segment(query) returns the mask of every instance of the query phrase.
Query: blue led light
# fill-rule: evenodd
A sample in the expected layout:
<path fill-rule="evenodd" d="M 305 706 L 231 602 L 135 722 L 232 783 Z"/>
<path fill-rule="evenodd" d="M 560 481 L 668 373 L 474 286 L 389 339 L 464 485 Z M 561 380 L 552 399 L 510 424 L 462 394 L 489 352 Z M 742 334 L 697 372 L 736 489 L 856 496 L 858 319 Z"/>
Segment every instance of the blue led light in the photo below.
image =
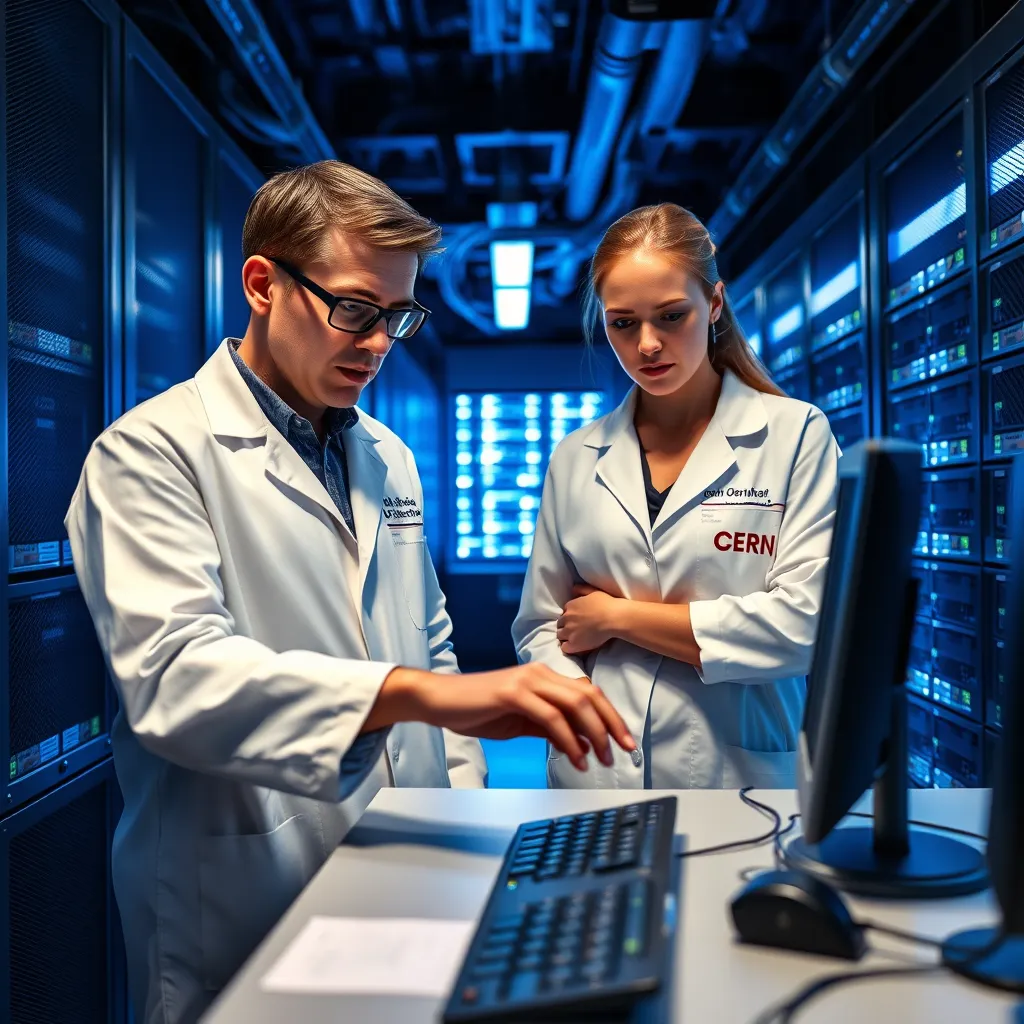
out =
<path fill-rule="evenodd" d="M 960 184 L 954 190 L 943 197 L 903 227 L 890 233 L 888 237 L 888 257 L 890 264 L 898 260 L 944 228 L 952 224 L 966 214 L 966 184 Z"/>
<path fill-rule="evenodd" d="M 491 243 L 490 250 L 493 286 L 495 289 L 510 288 L 529 288 L 532 281 L 534 246 L 533 241 L 496 241 Z"/>
<path fill-rule="evenodd" d="M 1024 142 L 1020 142 L 1005 154 L 994 161 L 989 170 L 989 190 L 992 195 L 1024 176 Z"/>
<path fill-rule="evenodd" d="M 771 323 L 769 332 L 772 341 L 776 343 L 782 340 L 800 328 L 804 322 L 804 314 L 803 307 L 799 304 L 792 307 Z"/>
<path fill-rule="evenodd" d="M 851 263 L 812 294 L 810 305 L 811 315 L 815 316 L 826 310 L 859 287 L 860 281 L 859 265 L 856 261 Z"/>
<path fill-rule="evenodd" d="M 760 356 L 762 349 L 762 340 L 759 332 L 755 332 L 747 337 L 749 345 L 756 355 Z"/>

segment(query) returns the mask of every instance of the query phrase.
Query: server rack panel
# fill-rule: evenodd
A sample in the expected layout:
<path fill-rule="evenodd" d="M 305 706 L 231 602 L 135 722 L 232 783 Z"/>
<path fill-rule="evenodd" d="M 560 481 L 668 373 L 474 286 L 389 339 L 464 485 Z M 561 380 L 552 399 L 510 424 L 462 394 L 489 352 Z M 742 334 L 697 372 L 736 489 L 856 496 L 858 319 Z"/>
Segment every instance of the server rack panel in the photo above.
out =
<path fill-rule="evenodd" d="M 933 783 L 935 788 L 976 788 L 982 785 L 984 777 L 984 756 L 983 733 L 981 727 L 942 709 L 936 709 L 934 723 L 934 744 Z"/>
<path fill-rule="evenodd" d="M 1006 573 L 990 569 L 985 571 L 985 606 L 986 620 L 989 624 L 992 634 L 999 639 L 1005 639 L 1007 635 L 1006 630 L 1007 598 L 1008 577 Z"/>
<path fill-rule="evenodd" d="M 860 404 L 865 395 L 865 357 L 862 334 L 858 333 L 848 337 L 825 350 L 813 353 L 811 357 L 811 401 L 827 414 L 843 411 Z"/>
<path fill-rule="evenodd" d="M 990 788 L 994 785 L 1003 738 L 1002 732 L 986 728 L 984 736 L 984 786 Z"/>
<path fill-rule="evenodd" d="M 973 363 L 976 355 L 973 332 L 971 328 L 971 287 L 968 281 L 936 293 L 887 316 L 885 330 L 888 377 L 887 382 L 890 390 L 915 384 L 964 368 Z"/>
<path fill-rule="evenodd" d="M 923 620 L 949 625 L 968 631 L 974 631 L 979 627 L 982 604 L 982 585 L 980 571 L 976 568 L 932 561 L 915 561 L 912 565 L 912 572 L 919 582 L 917 616 Z"/>
<path fill-rule="evenodd" d="M 918 618 L 913 627 L 908 658 L 906 686 L 911 692 L 924 699 L 931 699 L 931 687 L 932 629 L 930 621 Z"/>
<path fill-rule="evenodd" d="M 125 396 L 128 407 L 145 400 L 194 375 L 208 350 L 208 231 L 211 196 L 211 129 L 208 119 L 160 57 L 135 30 L 128 31 L 126 79 L 125 241 L 126 335 Z"/>
<path fill-rule="evenodd" d="M 933 623 L 931 627 L 931 700 L 980 722 L 984 717 L 983 662 L 981 646 L 977 634 L 959 630 L 952 627 Z"/>
<path fill-rule="evenodd" d="M 888 416 L 889 432 L 893 437 L 919 444 L 922 450 L 922 463 L 925 467 L 934 468 L 976 461 L 979 456 L 977 421 L 977 371 L 971 372 L 937 383 L 896 392 L 888 396 Z"/>
<path fill-rule="evenodd" d="M 988 670 L 989 690 L 987 695 L 985 719 L 987 725 L 995 727 L 1003 727 L 1003 712 L 1006 693 L 1006 657 L 1005 640 L 992 637 L 990 642 Z"/>
<path fill-rule="evenodd" d="M 832 414 L 828 417 L 833 434 L 841 449 L 845 448 L 868 436 L 867 409 L 864 402 L 860 407 Z"/>
<path fill-rule="evenodd" d="M 862 287 L 861 244 L 863 209 L 861 201 L 857 199 L 812 241 L 810 260 L 810 296 L 811 353 L 818 352 L 864 327 L 865 318 L 862 302 Z"/>
<path fill-rule="evenodd" d="M 12 575 L 71 566 L 63 520 L 89 446 L 105 420 L 106 341 L 109 336 L 109 315 L 105 309 L 108 246 L 107 117 L 110 51 L 114 44 L 112 24 L 79 0 L 11 0 L 5 6 L 5 127 L 7 246 L 6 259 L 8 571 Z"/>
<path fill-rule="evenodd" d="M 11 587 L 7 604 L 8 664 L 6 695 L 7 734 L 2 747 L 8 767 L 6 813 L 83 768 L 109 755 L 108 730 L 114 702 L 93 624 L 74 576 L 57 580 L 45 580 Z"/>
<path fill-rule="evenodd" d="M 765 317 L 766 333 L 764 349 L 765 363 L 784 389 L 791 390 L 782 382 L 793 373 L 806 373 L 805 364 L 807 349 L 803 259 L 794 256 L 765 286 Z"/>
<path fill-rule="evenodd" d="M 983 92 L 985 118 L 987 243 L 989 251 L 997 250 L 1021 240 L 1024 235 L 1024 117 L 1020 114 L 1024 107 L 1024 61 L 1019 55 L 989 78 Z"/>
<path fill-rule="evenodd" d="M 984 371 L 985 451 L 986 457 L 994 459 L 1016 456 L 1024 453 L 1024 355 L 1017 355 L 988 365 Z"/>
<path fill-rule="evenodd" d="M 530 555 L 546 469 L 551 453 L 567 433 L 596 419 L 605 412 L 606 396 L 601 391 L 529 391 L 460 392 L 452 396 L 452 411 L 455 424 L 449 475 L 454 486 L 450 504 L 455 508 L 445 564 L 449 572 L 521 572 Z"/>
<path fill-rule="evenodd" d="M 217 172 L 217 224 L 219 235 L 218 249 L 220 255 L 218 276 L 219 294 L 217 326 L 213 334 L 214 347 L 225 337 L 243 337 L 249 321 L 250 308 L 244 294 L 241 279 L 242 265 L 242 230 L 250 202 L 261 182 L 259 173 L 241 155 L 229 151 L 222 146 L 218 155 Z"/>
<path fill-rule="evenodd" d="M 995 563 L 1007 563 L 1010 557 L 1011 543 L 1008 533 L 1008 520 L 1006 506 L 1009 492 L 1010 472 L 1009 467 L 985 468 L 982 473 L 985 502 L 985 561 Z"/>
<path fill-rule="evenodd" d="M 127 1018 L 123 940 L 110 879 L 110 847 L 121 800 L 110 758 L 0 822 L 0 876 L 6 883 L 0 891 L 0 1019 L 15 1022 L 75 1022 L 79 1024 L 115 1024 Z"/>
<path fill-rule="evenodd" d="M 967 232 L 967 207 L 963 113 L 959 110 L 936 128 L 886 172 L 884 181 L 885 241 L 885 281 L 888 309 L 930 290 L 959 273 L 968 265 Z"/>
<path fill-rule="evenodd" d="M 932 708 L 912 698 L 908 698 L 908 772 L 912 783 L 920 788 L 933 788 L 934 738 L 934 716 Z"/>
<path fill-rule="evenodd" d="M 1024 348 L 1024 253 L 996 261 L 986 268 L 982 276 L 987 320 L 983 336 L 983 356 L 990 358 Z"/>
<path fill-rule="evenodd" d="M 916 555 L 976 561 L 981 557 L 981 507 L 979 478 L 975 470 L 957 469 L 944 472 L 925 472 L 923 479 L 923 499 L 918 539 L 914 550 Z"/>
<path fill-rule="evenodd" d="M 797 366 L 788 368 L 773 375 L 776 383 L 789 397 L 802 401 L 812 402 L 812 391 L 811 374 L 807 364 L 803 363 Z"/>
<path fill-rule="evenodd" d="M 763 336 L 759 318 L 756 291 L 737 302 L 733 307 L 736 319 L 753 351 L 760 357 L 763 352 Z"/>

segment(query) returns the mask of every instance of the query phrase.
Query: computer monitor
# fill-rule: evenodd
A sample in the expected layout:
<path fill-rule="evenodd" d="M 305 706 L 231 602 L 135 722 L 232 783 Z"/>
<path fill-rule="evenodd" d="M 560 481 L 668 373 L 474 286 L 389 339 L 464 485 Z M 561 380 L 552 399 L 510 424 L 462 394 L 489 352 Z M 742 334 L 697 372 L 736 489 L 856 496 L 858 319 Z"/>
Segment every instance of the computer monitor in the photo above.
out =
<path fill-rule="evenodd" d="M 798 784 L 802 835 L 783 846 L 782 857 L 787 866 L 808 872 L 850 893 L 886 897 L 951 896 L 977 891 L 988 885 L 983 854 L 967 844 L 934 832 L 909 830 L 907 810 L 908 768 L 906 670 L 918 585 L 911 573 L 911 557 L 918 526 L 922 487 L 920 446 L 878 437 L 853 445 L 840 461 L 837 510 L 798 754 Z M 868 787 L 874 783 L 874 827 L 836 827 Z"/>
<path fill-rule="evenodd" d="M 988 831 L 988 859 L 994 890 L 1002 915 L 1001 924 L 995 928 L 970 930 L 950 936 L 943 949 L 943 962 L 957 972 L 985 984 L 1016 992 L 1024 992 L 1024 741 L 1024 561 L 1017 559 L 1010 569 L 1007 582 L 1006 659 L 1004 663 L 1003 729 L 1004 737 L 997 754 Z M 1011 536 L 1024 538 L 1024 473 L 1018 465 L 1014 473 L 1007 517 Z"/>

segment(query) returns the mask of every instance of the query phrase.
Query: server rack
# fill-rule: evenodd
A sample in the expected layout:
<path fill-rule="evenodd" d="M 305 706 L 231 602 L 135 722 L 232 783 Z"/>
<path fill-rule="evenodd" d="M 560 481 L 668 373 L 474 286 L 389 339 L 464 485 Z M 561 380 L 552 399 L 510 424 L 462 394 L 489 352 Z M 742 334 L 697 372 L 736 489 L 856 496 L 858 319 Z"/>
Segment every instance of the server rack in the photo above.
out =
<path fill-rule="evenodd" d="M 130 23 L 125 23 L 124 293 L 125 331 L 124 391 L 127 409 L 194 375 L 213 343 L 214 311 L 218 305 L 214 216 L 215 129 L 209 115 L 198 105 L 156 51 Z"/>
<path fill-rule="evenodd" d="M 253 196 L 265 179 L 246 157 L 232 142 L 220 136 L 215 169 L 216 199 L 213 245 L 212 250 L 215 256 L 214 285 L 215 302 L 208 348 L 209 355 L 225 337 L 242 337 L 247 327 L 250 310 L 241 286 L 242 254 L 242 231 L 246 214 Z"/>
<path fill-rule="evenodd" d="M 127 1020 L 127 994 L 124 944 L 110 877 L 111 837 L 121 809 L 120 796 L 110 759 L 94 766 L 38 800 L 0 821 L 0 1019 L 14 1023 L 74 1021 L 78 1024 L 110 1024 Z"/>

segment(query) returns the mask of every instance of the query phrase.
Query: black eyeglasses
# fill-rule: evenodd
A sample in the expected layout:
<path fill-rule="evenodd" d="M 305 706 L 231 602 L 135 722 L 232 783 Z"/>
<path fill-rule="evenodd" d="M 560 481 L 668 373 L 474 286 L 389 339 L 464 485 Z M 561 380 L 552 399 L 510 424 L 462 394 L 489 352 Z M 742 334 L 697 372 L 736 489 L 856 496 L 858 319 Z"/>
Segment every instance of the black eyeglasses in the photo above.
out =
<path fill-rule="evenodd" d="M 417 333 L 431 312 L 423 307 L 407 309 L 397 309 L 382 307 L 365 299 L 334 295 L 314 282 L 288 263 L 273 257 L 268 258 L 283 270 L 299 284 L 326 304 L 329 309 L 328 324 L 335 329 L 349 333 L 360 334 L 369 332 L 380 320 L 385 319 L 387 336 L 393 340 L 407 340 Z"/>

